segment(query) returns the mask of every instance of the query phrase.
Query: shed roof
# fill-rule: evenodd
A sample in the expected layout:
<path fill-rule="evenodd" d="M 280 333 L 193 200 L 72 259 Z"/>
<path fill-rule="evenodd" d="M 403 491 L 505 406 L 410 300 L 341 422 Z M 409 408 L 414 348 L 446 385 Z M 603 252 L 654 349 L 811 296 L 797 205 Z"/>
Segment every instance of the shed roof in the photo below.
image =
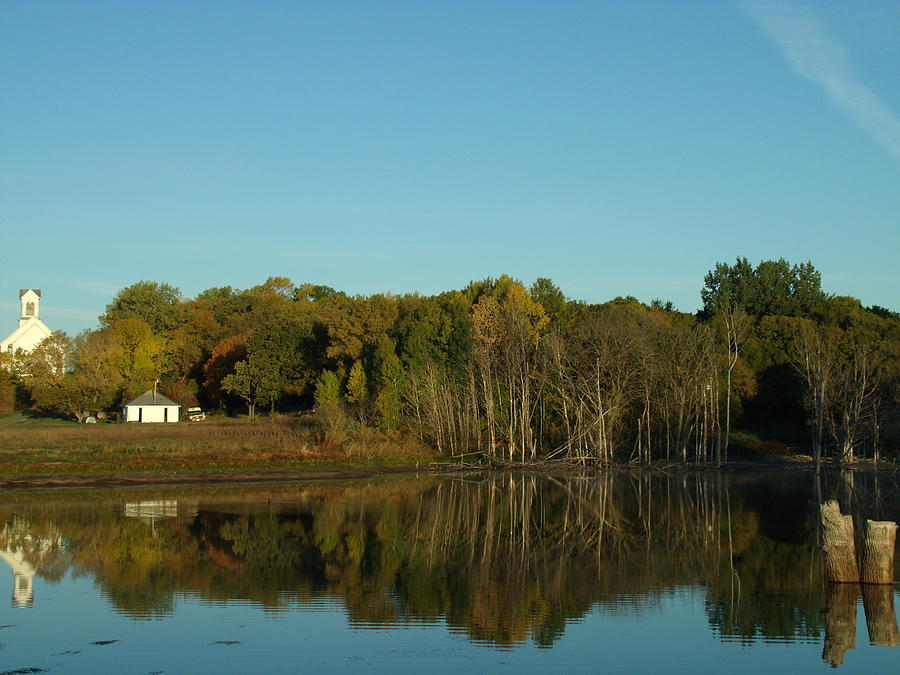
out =
<path fill-rule="evenodd" d="M 154 405 L 163 406 L 179 406 L 181 405 L 150 389 L 125 404 L 127 406 L 137 405 L 142 406 L 150 406 Z"/>

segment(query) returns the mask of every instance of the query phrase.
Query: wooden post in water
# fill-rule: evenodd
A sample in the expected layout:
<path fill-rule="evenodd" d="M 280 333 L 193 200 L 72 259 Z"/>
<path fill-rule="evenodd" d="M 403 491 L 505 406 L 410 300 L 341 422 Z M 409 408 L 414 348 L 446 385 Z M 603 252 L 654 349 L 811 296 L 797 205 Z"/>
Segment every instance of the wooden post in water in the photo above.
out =
<path fill-rule="evenodd" d="M 825 570 L 828 581 L 835 583 L 859 583 L 860 579 L 854 539 L 854 529 L 851 515 L 841 515 L 840 508 L 836 501 L 831 500 L 820 505 L 820 516 L 823 529 L 823 549 L 825 556 Z"/>
<path fill-rule="evenodd" d="M 862 563 L 862 575 L 861 579 L 863 584 L 894 584 L 894 554 L 897 524 L 890 521 L 877 521 L 867 520 L 867 524 Z"/>
<path fill-rule="evenodd" d="M 877 646 L 900 646 L 900 638 L 894 606 L 893 585 L 877 584 L 863 584 L 862 588 L 864 608 L 865 612 L 870 644 Z"/>
<path fill-rule="evenodd" d="M 860 593 L 859 586 L 854 584 L 844 584 L 828 583 L 827 608 L 825 619 L 825 638 L 822 659 L 833 667 L 838 667 L 843 663 L 846 650 L 856 648 L 856 640 L 857 601 Z"/>

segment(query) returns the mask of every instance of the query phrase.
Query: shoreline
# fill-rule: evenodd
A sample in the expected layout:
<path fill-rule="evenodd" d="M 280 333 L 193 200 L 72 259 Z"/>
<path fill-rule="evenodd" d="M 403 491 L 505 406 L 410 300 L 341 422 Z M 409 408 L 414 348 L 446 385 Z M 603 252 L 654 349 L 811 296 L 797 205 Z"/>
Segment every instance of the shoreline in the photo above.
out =
<path fill-rule="evenodd" d="M 587 465 L 563 461 L 539 462 L 535 464 L 512 464 L 498 463 L 472 464 L 425 462 L 402 464 L 375 464 L 316 466 L 296 469 L 261 469 L 209 470 L 174 472 L 119 472 L 56 474 L 0 475 L 0 490 L 17 491 L 156 486 L 172 487 L 210 485 L 254 484 L 366 479 L 389 475 L 416 474 L 437 474 L 501 471 L 543 474 L 599 473 L 606 471 L 637 473 L 666 473 L 719 472 L 726 474 L 761 473 L 784 471 L 813 471 L 815 467 L 811 459 L 801 456 L 777 458 L 739 458 L 720 465 L 713 463 L 656 463 L 649 465 L 618 463 Z M 831 460 L 821 462 L 823 470 L 880 471 L 900 472 L 900 465 L 892 461 L 882 461 L 876 465 L 871 461 L 859 461 L 849 465 Z"/>
<path fill-rule="evenodd" d="M 285 482 L 365 479 L 381 476 L 420 473 L 446 473 L 458 470 L 457 465 L 433 464 L 405 464 L 401 465 L 373 465 L 314 467 L 296 470 L 222 470 L 146 473 L 60 474 L 0 476 L 0 490 L 14 491 L 155 486 L 174 487 L 185 486 L 276 483 Z"/>

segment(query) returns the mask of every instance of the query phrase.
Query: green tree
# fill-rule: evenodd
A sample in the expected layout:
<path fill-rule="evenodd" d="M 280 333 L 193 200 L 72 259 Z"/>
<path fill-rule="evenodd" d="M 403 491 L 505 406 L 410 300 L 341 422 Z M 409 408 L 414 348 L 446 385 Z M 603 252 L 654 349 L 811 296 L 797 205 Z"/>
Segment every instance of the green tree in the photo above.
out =
<path fill-rule="evenodd" d="M 392 334 L 397 340 L 397 352 L 407 370 L 418 373 L 429 364 L 440 364 L 460 373 L 470 361 L 472 352 L 472 326 L 471 307 L 465 295 L 454 291 L 437 297 L 420 299 L 415 307 L 399 320 Z"/>
<path fill-rule="evenodd" d="M 320 421 L 326 430 L 326 440 L 328 431 L 333 432 L 346 424 L 345 415 L 341 404 L 340 381 L 334 371 L 326 370 L 320 374 L 316 381 L 314 397 Z"/>
<path fill-rule="evenodd" d="M 417 371 L 429 363 L 446 363 L 449 357 L 448 350 L 452 319 L 436 299 L 423 300 L 420 305 L 399 320 L 395 333 L 398 339 L 398 351 L 407 367 Z"/>
<path fill-rule="evenodd" d="M 394 429 L 399 426 L 401 414 L 401 391 L 403 383 L 403 368 L 400 360 L 396 353 L 395 344 L 390 337 L 383 335 L 378 340 L 373 357 L 376 375 L 376 393 L 374 403 L 376 419 L 379 429 L 386 430 Z"/>
<path fill-rule="evenodd" d="M 387 295 L 377 295 L 351 298 L 341 295 L 337 295 L 317 303 L 320 307 L 318 317 L 323 322 L 328 338 L 326 353 L 327 358 L 348 369 L 354 361 L 365 355 L 367 346 L 374 344 L 380 335 L 385 334 L 392 330 L 396 324 L 399 313 L 398 303 L 394 297 Z"/>
<path fill-rule="evenodd" d="M 162 348 L 162 357 L 166 372 L 171 382 L 178 380 L 194 380 L 198 382 L 202 380 L 202 368 L 211 355 L 213 349 L 222 337 L 223 330 L 210 310 L 191 303 L 189 309 L 191 317 L 187 322 L 166 334 Z"/>
<path fill-rule="evenodd" d="M 317 407 L 321 408 L 340 405 L 340 382 L 336 375 L 333 371 L 323 371 L 316 381 L 314 398 Z"/>
<path fill-rule="evenodd" d="M 234 372 L 223 379 L 222 384 L 223 389 L 240 397 L 246 403 L 249 419 L 254 420 L 257 405 L 271 404 L 278 396 L 280 379 L 276 364 L 270 360 L 265 359 L 251 353 L 246 360 L 237 362 L 234 368 Z"/>
<path fill-rule="evenodd" d="M 304 300 L 314 302 L 327 298 L 335 297 L 341 293 L 328 286 L 317 284 L 305 283 L 297 286 L 293 291 L 292 296 L 295 301 Z"/>
<path fill-rule="evenodd" d="M 361 420 L 365 420 L 366 412 L 366 408 L 368 401 L 368 379 L 361 360 L 356 360 L 350 370 L 347 382 L 345 398 L 349 404 L 357 409 Z"/>
<path fill-rule="evenodd" d="M 166 283 L 140 281 L 119 291 L 100 317 L 100 323 L 107 328 L 124 319 L 139 319 L 147 323 L 155 334 L 162 334 L 180 325 L 187 318 L 179 289 Z"/>
<path fill-rule="evenodd" d="M 163 374 L 167 368 L 163 358 L 163 338 L 153 333 L 151 327 L 141 319 L 129 318 L 119 320 L 107 330 L 112 340 L 106 357 L 108 364 L 116 370 L 122 382 L 122 403 L 150 388 Z"/>
<path fill-rule="evenodd" d="M 230 317 L 240 309 L 240 304 L 238 298 L 238 292 L 230 286 L 216 287 L 205 290 L 196 296 L 194 302 L 197 307 L 211 312 L 216 321 L 221 325 L 225 325 Z"/>
<path fill-rule="evenodd" d="M 538 278 L 530 288 L 530 295 L 533 300 L 542 306 L 546 314 L 552 322 L 556 323 L 564 312 L 566 304 L 566 299 L 561 289 L 548 278 Z"/>
<path fill-rule="evenodd" d="M 250 291 L 255 293 L 267 295 L 271 294 L 280 296 L 283 298 L 293 298 L 296 289 L 292 281 L 287 277 L 269 277 L 264 284 L 251 288 Z"/>
<path fill-rule="evenodd" d="M 245 359 L 234 364 L 234 372 L 222 378 L 222 389 L 239 397 L 245 402 L 248 410 L 248 415 L 251 420 L 255 419 L 255 409 L 258 402 L 257 393 L 257 374 Z"/>
<path fill-rule="evenodd" d="M 712 316 L 723 303 L 741 307 L 749 314 L 757 318 L 768 315 L 804 316 L 818 303 L 827 299 L 827 295 L 821 290 L 821 275 L 810 262 L 792 265 L 782 258 L 775 261 L 768 260 L 762 261 L 754 268 L 747 259 L 738 257 L 734 265 L 719 262 L 704 278 L 705 285 L 701 292 L 705 313 Z"/>
<path fill-rule="evenodd" d="M 269 401 L 274 405 L 281 396 L 286 393 L 298 394 L 302 392 L 312 378 L 309 366 L 311 346 L 313 342 L 312 321 L 305 308 L 289 305 L 285 305 L 266 317 L 264 321 L 254 329 L 248 340 L 248 353 L 253 361 L 268 374 L 267 377 L 275 391 L 275 396 Z"/>

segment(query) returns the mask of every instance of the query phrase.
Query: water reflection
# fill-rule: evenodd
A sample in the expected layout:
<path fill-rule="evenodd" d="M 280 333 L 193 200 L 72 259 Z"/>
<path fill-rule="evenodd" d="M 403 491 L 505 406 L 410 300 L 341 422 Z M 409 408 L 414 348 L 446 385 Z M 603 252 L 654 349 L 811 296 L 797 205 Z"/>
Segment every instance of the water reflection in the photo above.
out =
<path fill-rule="evenodd" d="M 60 578 L 61 572 L 59 562 L 63 550 L 61 534 L 52 522 L 36 526 L 24 518 L 13 515 L 0 530 L 0 558 L 11 568 L 13 580 L 12 606 L 16 608 L 27 608 L 33 605 L 33 579 L 38 569 L 45 578 L 56 581 Z"/>
<path fill-rule="evenodd" d="M 553 647 L 571 623 L 593 611 L 641 613 L 658 606 L 661 599 L 683 587 L 703 588 L 708 627 L 723 640 L 741 643 L 823 641 L 823 659 L 836 667 L 854 645 L 859 587 L 826 586 L 816 542 L 816 490 L 843 503 L 863 517 L 900 519 L 897 490 L 873 475 L 855 478 L 850 488 L 845 477 L 826 475 L 816 487 L 811 476 L 799 472 L 786 476 L 737 477 L 708 473 L 678 475 L 608 474 L 544 477 L 533 474 L 493 474 L 399 479 L 344 485 L 315 485 L 213 490 L 101 493 L 77 497 L 59 493 L 7 495 L 0 504 L 0 555 L 13 571 L 13 604 L 21 608 L 33 603 L 32 576 L 58 581 L 68 572 L 91 578 L 115 610 L 135 619 L 161 618 L 173 613 L 178 597 L 189 596 L 213 602 L 250 601 L 275 612 L 340 600 L 352 625 L 378 627 L 441 621 L 473 641 L 509 648 L 530 641 L 540 647 Z M 892 587 L 866 589 L 865 608 L 871 644 L 899 644 Z"/>
<path fill-rule="evenodd" d="M 900 639 L 894 606 L 893 588 L 889 586 L 867 584 L 862 586 L 863 601 L 870 644 L 877 646 L 900 646 Z"/>

